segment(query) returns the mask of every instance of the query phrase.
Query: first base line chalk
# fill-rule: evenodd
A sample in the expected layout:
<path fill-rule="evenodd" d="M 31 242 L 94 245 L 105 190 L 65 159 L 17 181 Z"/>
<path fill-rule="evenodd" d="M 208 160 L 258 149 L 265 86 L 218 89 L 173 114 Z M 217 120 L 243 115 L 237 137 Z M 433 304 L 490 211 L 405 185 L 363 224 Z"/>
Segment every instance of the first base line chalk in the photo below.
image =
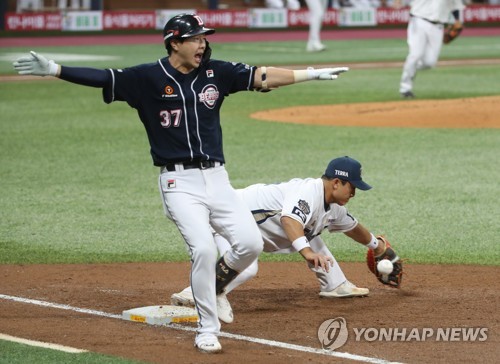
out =
<path fill-rule="evenodd" d="M 87 350 L 70 347 L 57 344 L 48 343 L 44 342 L 25 339 L 0 333 L 0 340 L 3 340 L 32 346 L 50 349 L 64 352 L 69 353 L 83 353 L 88 352 Z"/>
<path fill-rule="evenodd" d="M 381 359 L 369 357 L 343 352 L 338 352 L 282 342 L 257 338 L 241 335 L 221 332 L 219 336 L 222 337 L 280 348 L 308 353 L 340 358 L 367 363 L 382 364 L 402 364 L 397 362 L 392 362 Z M 115 319 L 126 320 L 122 315 L 108 313 L 100 311 L 75 307 L 67 305 L 54 303 L 33 299 L 0 294 L 0 299 L 46 307 L 51 308 L 67 310 L 75 312 Z M 163 326 L 178 330 L 195 332 L 196 328 L 185 326 L 178 324 L 173 323 Z"/>

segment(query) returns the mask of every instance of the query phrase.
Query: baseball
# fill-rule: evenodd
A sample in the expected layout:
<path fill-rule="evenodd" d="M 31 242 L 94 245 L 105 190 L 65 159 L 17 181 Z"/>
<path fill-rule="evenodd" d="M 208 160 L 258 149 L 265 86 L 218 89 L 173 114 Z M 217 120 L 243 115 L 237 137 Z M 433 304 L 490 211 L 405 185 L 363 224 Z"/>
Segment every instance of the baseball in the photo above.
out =
<path fill-rule="evenodd" d="M 382 274 L 386 275 L 390 274 L 393 270 L 393 265 L 391 261 L 387 259 L 382 259 L 377 265 L 377 270 Z"/>

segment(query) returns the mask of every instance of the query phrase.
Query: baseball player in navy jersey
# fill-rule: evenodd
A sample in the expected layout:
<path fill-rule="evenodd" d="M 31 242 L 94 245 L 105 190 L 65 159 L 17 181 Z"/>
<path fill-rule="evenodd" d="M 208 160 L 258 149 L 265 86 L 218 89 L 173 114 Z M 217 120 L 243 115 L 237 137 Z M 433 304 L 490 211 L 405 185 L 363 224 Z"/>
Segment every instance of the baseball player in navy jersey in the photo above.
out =
<path fill-rule="evenodd" d="M 451 16 L 460 24 L 460 12 L 464 7 L 462 0 L 414 0 L 411 2 L 410 15 L 407 32 L 407 41 L 409 49 L 409 53 L 405 61 L 401 78 L 400 83 L 399 91 L 402 97 L 410 99 L 415 97 L 413 90 L 413 84 L 417 71 L 432 68 L 436 66 L 443 43 L 443 36 L 444 24 L 448 23 Z"/>
<path fill-rule="evenodd" d="M 369 289 L 357 287 L 348 281 L 332 254 L 319 235 L 326 229 L 331 233 L 342 232 L 355 241 L 373 250 L 377 257 L 385 252 L 385 242 L 377 238 L 370 232 L 349 213 L 345 206 L 355 195 L 356 189 L 368 191 L 372 187 L 363 181 L 361 175 L 361 163 L 347 156 L 333 159 L 328 165 L 323 176 L 319 178 L 293 179 L 287 182 L 276 184 L 256 184 L 237 191 L 253 215 L 264 240 L 264 251 L 272 253 L 288 253 L 299 252 L 308 263 L 310 269 L 316 274 L 320 287 L 319 297 L 337 298 L 369 295 Z M 226 294 L 257 274 L 259 260 L 255 260 L 251 265 L 237 276 L 225 289 Z M 171 304 L 192 306 L 194 303 L 190 287 L 171 296 Z M 219 319 L 230 324 L 233 320 L 232 309 L 227 300 L 225 305 L 219 312 Z M 221 236 L 216 235 L 215 239 L 221 255 L 230 248 L 230 244 Z"/>
<path fill-rule="evenodd" d="M 145 128 L 154 165 L 160 167 L 159 186 L 166 216 L 175 223 L 187 245 L 191 260 L 191 286 L 199 317 L 195 345 L 201 352 L 216 353 L 223 350 L 217 338 L 221 327 L 217 314 L 217 300 L 225 300 L 224 287 L 256 259 L 263 249 L 262 238 L 250 212 L 231 186 L 224 164 L 220 118 L 220 109 L 225 98 L 235 92 L 252 90 L 267 91 L 282 86 L 310 80 L 333 80 L 348 69 L 344 67 L 300 70 L 254 66 L 211 59 L 211 49 L 206 37 L 216 31 L 205 26 L 201 18 L 194 14 L 180 14 L 169 20 L 163 29 L 163 37 L 168 56 L 154 62 L 123 69 L 100 69 L 62 66 L 34 52 L 14 62 L 14 68 L 22 75 L 54 76 L 74 83 L 103 89 L 104 102 L 125 101 L 136 110 Z M 232 247 L 219 259 L 212 231 L 225 238 Z"/>

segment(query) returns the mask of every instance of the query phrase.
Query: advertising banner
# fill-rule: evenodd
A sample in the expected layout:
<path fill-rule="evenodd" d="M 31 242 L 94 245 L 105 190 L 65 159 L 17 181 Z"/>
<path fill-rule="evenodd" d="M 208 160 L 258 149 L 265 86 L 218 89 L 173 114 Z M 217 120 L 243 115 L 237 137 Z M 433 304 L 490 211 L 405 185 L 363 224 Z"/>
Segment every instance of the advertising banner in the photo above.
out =
<path fill-rule="evenodd" d="M 21 31 L 44 30 L 61 30 L 61 13 L 9 13 L 5 17 L 5 30 L 12 31 Z"/>
<path fill-rule="evenodd" d="M 103 23 L 102 21 L 103 15 L 102 11 L 69 11 L 62 13 L 62 29 L 66 31 L 96 31 L 103 30 Z"/>
<path fill-rule="evenodd" d="M 156 22 L 156 16 L 155 11 L 103 11 L 103 29 L 154 29 Z"/>
<path fill-rule="evenodd" d="M 176 15 L 183 13 L 196 13 L 196 9 L 175 9 L 171 10 L 159 9 L 161 10 L 156 10 L 156 29 L 160 30 L 164 30 L 163 29 L 165 25 L 168 21 L 169 20 Z"/>
<path fill-rule="evenodd" d="M 338 22 L 340 26 L 373 26 L 377 24 L 376 13 L 376 8 L 341 8 L 339 12 Z"/>
<path fill-rule="evenodd" d="M 288 13 L 287 9 L 278 9 L 258 8 L 248 9 L 249 13 L 249 28 L 286 28 L 288 25 Z"/>

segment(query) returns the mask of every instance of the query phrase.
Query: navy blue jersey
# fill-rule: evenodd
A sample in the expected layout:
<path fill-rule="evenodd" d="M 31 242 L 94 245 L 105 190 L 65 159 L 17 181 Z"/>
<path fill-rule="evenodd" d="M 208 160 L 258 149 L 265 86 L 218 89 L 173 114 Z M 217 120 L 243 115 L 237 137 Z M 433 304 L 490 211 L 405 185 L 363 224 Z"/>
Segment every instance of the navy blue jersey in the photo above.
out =
<path fill-rule="evenodd" d="M 167 57 L 159 60 L 155 63 L 145 64 L 123 69 L 110 70 L 112 76 L 110 82 L 103 90 L 104 102 L 124 101 L 137 110 L 148 136 L 154 165 L 159 166 L 174 162 L 198 160 L 210 160 L 224 162 L 222 135 L 220 120 L 220 109 L 225 97 L 238 91 L 253 90 L 253 78 L 256 67 L 240 63 L 234 63 L 216 60 L 212 60 L 187 74 L 183 74 L 171 66 Z"/>

